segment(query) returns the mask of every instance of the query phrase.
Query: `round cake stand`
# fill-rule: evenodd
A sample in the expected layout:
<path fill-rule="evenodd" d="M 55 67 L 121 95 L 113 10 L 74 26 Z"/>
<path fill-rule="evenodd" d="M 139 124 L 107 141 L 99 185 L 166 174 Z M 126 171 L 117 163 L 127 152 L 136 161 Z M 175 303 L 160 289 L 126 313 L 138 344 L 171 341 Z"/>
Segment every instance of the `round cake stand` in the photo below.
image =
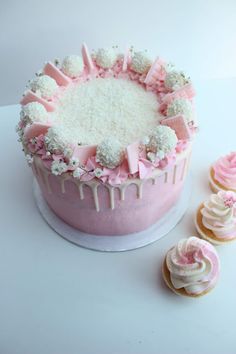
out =
<path fill-rule="evenodd" d="M 186 181 L 179 200 L 159 221 L 144 231 L 120 236 L 111 236 L 93 235 L 82 232 L 70 226 L 58 217 L 56 215 L 50 208 L 43 197 L 37 182 L 34 178 L 33 189 L 36 204 L 42 216 L 52 229 L 65 239 L 79 246 L 93 250 L 111 252 L 126 251 L 143 247 L 156 241 L 171 231 L 181 219 L 184 215 L 188 206 L 191 193 L 191 185 L 192 187 L 191 176 Z"/>

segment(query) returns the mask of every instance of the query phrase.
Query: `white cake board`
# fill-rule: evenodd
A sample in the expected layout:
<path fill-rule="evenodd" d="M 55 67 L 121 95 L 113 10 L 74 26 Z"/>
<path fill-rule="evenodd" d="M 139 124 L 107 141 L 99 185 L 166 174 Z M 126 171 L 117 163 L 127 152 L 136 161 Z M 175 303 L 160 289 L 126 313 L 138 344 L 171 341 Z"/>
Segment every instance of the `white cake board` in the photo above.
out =
<path fill-rule="evenodd" d="M 168 213 L 156 223 L 144 231 L 121 236 L 113 236 L 91 235 L 78 230 L 70 226 L 58 217 L 56 215 L 50 208 L 43 197 L 40 189 L 36 180 L 34 178 L 33 189 L 36 204 L 42 216 L 52 229 L 65 239 L 79 246 L 93 250 L 111 252 L 126 251 L 143 247 L 158 240 L 172 230 L 185 214 L 188 206 L 191 193 L 192 182 L 190 176 L 186 181 L 185 185 L 177 204 L 168 211 Z"/>

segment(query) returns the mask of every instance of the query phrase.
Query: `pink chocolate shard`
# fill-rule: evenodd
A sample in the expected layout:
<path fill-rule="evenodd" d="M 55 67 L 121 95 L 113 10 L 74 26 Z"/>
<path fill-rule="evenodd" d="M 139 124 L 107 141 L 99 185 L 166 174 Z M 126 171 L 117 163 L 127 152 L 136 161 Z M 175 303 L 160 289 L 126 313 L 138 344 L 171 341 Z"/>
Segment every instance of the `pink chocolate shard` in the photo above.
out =
<path fill-rule="evenodd" d="M 164 62 L 159 58 L 157 58 L 152 65 L 148 72 L 144 81 L 145 84 L 150 85 L 154 83 L 158 79 L 162 79 L 161 75 L 164 73 L 162 73 L 162 69 Z"/>
<path fill-rule="evenodd" d="M 52 125 L 49 123 L 43 123 L 35 122 L 25 130 L 24 137 L 28 140 L 38 136 L 42 134 L 46 134 L 48 130 Z"/>
<path fill-rule="evenodd" d="M 166 95 L 165 96 L 163 100 L 164 103 L 168 105 L 169 104 L 175 99 L 183 98 L 187 99 L 191 99 L 190 100 L 195 96 L 195 92 L 193 87 L 191 83 L 187 84 L 173 92 Z"/>
<path fill-rule="evenodd" d="M 71 82 L 70 78 L 66 76 L 63 72 L 52 63 L 50 62 L 49 62 L 45 65 L 44 69 L 44 73 L 49 76 L 53 78 L 57 83 L 60 86 L 66 86 Z"/>
<path fill-rule="evenodd" d="M 87 68 L 89 73 L 93 73 L 96 69 L 93 62 L 90 54 L 86 44 L 84 43 L 82 46 L 82 55 L 84 63 Z"/>
<path fill-rule="evenodd" d="M 127 154 L 127 158 L 129 170 L 131 174 L 138 172 L 139 168 L 138 161 L 139 163 L 139 143 L 137 142 L 135 142 L 127 146 L 126 150 Z"/>
<path fill-rule="evenodd" d="M 162 125 L 165 125 L 171 128 L 175 131 L 176 135 L 179 140 L 186 140 L 190 139 L 191 135 L 190 129 L 189 128 L 182 115 L 179 115 L 175 116 L 163 119 L 161 122 Z"/>
<path fill-rule="evenodd" d="M 86 145 L 84 146 L 76 146 L 74 149 L 73 156 L 78 158 L 80 162 L 84 165 L 85 165 L 87 161 L 90 157 L 95 156 L 96 152 L 96 145 Z"/>
<path fill-rule="evenodd" d="M 20 102 L 23 105 L 25 105 L 31 102 L 38 102 L 42 104 L 48 112 L 51 112 L 55 110 L 55 106 L 52 102 L 48 102 L 48 101 L 38 96 L 33 92 L 30 89 L 22 99 Z"/>
<path fill-rule="evenodd" d="M 129 66 L 131 59 L 131 55 L 130 50 L 131 49 L 127 48 L 124 55 L 123 63 L 122 67 L 122 71 L 127 71 L 128 67 L 128 64 Z"/>

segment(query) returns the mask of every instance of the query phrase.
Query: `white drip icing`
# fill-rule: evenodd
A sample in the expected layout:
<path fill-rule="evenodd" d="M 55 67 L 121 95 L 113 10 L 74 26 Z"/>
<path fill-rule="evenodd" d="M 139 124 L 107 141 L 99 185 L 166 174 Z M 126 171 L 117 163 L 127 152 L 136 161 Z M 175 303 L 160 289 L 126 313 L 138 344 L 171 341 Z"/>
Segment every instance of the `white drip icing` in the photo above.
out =
<path fill-rule="evenodd" d="M 185 171 L 187 160 L 187 158 L 185 158 L 184 161 L 181 175 L 181 180 L 183 180 L 184 179 Z"/>
<path fill-rule="evenodd" d="M 115 209 L 115 188 L 119 189 L 120 196 L 120 200 L 123 201 L 125 200 L 125 193 L 127 188 L 132 184 L 136 185 L 137 193 L 137 198 L 142 200 L 143 194 L 143 189 L 144 183 L 149 180 L 152 182 L 152 185 L 156 185 L 161 179 L 157 177 L 164 176 L 164 183 L 168 183 L 170 180 L 170 183 L 174 184 L 178 181 L 182 181 L 184 178 L 187 172 L 191 156 L 191 155 L 187 150 L 180 161 L 178 160 L 174 166 L 170 171 L 158 171 L 152 176 L 146 179 L 141 180 L 137 178 L 135 179 L 127 180 L 124 184 L 113 186 L 106 184 L 103 185 L 108 189 L 109 195 L 110 207 L 112 210 Z M 88 186 L 91 190 L 94 202 L 94 206 L 97 212 L 101 211 L 100 210 L 100 206 L 98 193 L 98 189 L 101 184 L 101 182 L 97 180 L 87 181 L 81 181 L 77 180 L 67 173 L 62 176 L 58 176 L 60 181 L 61 193 L 66 193 L 65 182 L 67 180 L 75 183 L 78 189 L 80 198 L 83 201 L 85 197 L 84 192 L 84 186 Z M 37 176 L 46 186 L 48 193 L 52 193 L 51 187 L 49 181 L 50 172 L 46 170 L 40 158 L 34 160 L 33 168 Z M 180 177 L 178 178 L 177 171 L 181 169 Z M 172 173 L 172 179 L 170 178 Z"/>
<path fill-rule="evenodd" d="M 173 174 L 173 178 L 172 183 L 175 184 L 176 180 L 176 179 L 177 165 L 174 166 Z"/>
<path fill-rule="evenodd" d="M 167 183 L 168 181 L 168 174 L 169 173 L 165 172 L 165 178 L 164 183 Z"/>

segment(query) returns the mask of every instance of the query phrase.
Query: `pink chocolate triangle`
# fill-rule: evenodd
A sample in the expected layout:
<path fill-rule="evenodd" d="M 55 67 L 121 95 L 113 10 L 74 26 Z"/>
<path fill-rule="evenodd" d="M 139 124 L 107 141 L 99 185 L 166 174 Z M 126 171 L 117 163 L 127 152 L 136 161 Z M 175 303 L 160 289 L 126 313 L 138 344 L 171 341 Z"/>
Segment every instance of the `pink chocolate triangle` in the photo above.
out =
<path fill-rule="evenodd" d="M 93 62 L 90 54 L 86 44 L 84 43 L 82 46 L 82 55 L 84 63 L 88 70 L 88 71 L 90 74 L 94 72 L 96 69 Z"/>
<path fill-rule="evenodd" d="M 127 146 L 126 150 L 127 154 L 127 158 L 129 170 L 131 174 L 138 172 L 139 168 L 138 164 L 139 160 L 139 143 L 137 142 L 135 142 Z"/>
<path fill-rule="evenodd" d="M 157 58 L 152 65 L 148 72 L 144 81 L 145 84 L 150 85 L 154 83 L 157 79 L 159 79 L 160 70 L 161 70 L 163 63 L 163 61 L 159 58 Z"/>
<path fill-rule="evenodd" d="M 49 102 L 42 98 L 38 96 L 33 92 L 30 89 L 22 99 L 20 102 L 23 105 L 25 105 L 32 102 L 38 102 L 42 104 L 48 112 L 51 112 L 55 110 L 55 105 L 51 102 Z"/>
<path fill-rule="evenodd" d="M 124 55 L 123 63 L 122 67 L 122 71 L 127 71 L 128 67 L 128 64 L 129 66 L 131 59 L 131 55 L 130 50 L 131 49 L 127 48 Z"/>
<path fill-rule="evenodd" d="M 87 145 L 83 146 L 75 146 L 73 154 L 74 157 L 77 157 L 82 164 L 85 165 L 87 161 L 90 157 L 95 156 L 96 152 L 96 145 Z"/>
<path fill-rule="evenodd" d="M 182 115 L 179 115 L 175 116 L 163 119 L 161 122 L 162 125 L 165 125 L 171 128 L 175 131 L 176 135 L 179 140 L 186 140 L 190 139 L 191 135 L 190 129 L 189 128 Z"/>
<path fill-rule="evenodd" d="M 24 137 L 28 140 L 38 136 L 42 134 L 44 134 L 43 135 L 47 133 L 48 129 L 52 126 L 51 123 L 42 123 L 36 122 L 38 123 L 34 123 L 25 130 Z"/>
<path fill-rule="evenodd" d="M 191 99 L 190 100 L 195 96 L 195 92 L 193 87 L 191 83 L 187 84 L 173 92 L 166 95 L 165 96 L 163 100 L 163 101 L 165 104 L 169 104 L 175 99 L 183 98 L 187 99 Z"/>
<path fill-rule="evenodd" d="M 60 86 L 67 86 L 71 81 L 71 79 L 67 76 L 58 68 L 53 64 L 53 63 L 49 62 L 45 65 L 44 69 L 44 73 L 49 76 L 53 78 L 57 83 Z"/>

